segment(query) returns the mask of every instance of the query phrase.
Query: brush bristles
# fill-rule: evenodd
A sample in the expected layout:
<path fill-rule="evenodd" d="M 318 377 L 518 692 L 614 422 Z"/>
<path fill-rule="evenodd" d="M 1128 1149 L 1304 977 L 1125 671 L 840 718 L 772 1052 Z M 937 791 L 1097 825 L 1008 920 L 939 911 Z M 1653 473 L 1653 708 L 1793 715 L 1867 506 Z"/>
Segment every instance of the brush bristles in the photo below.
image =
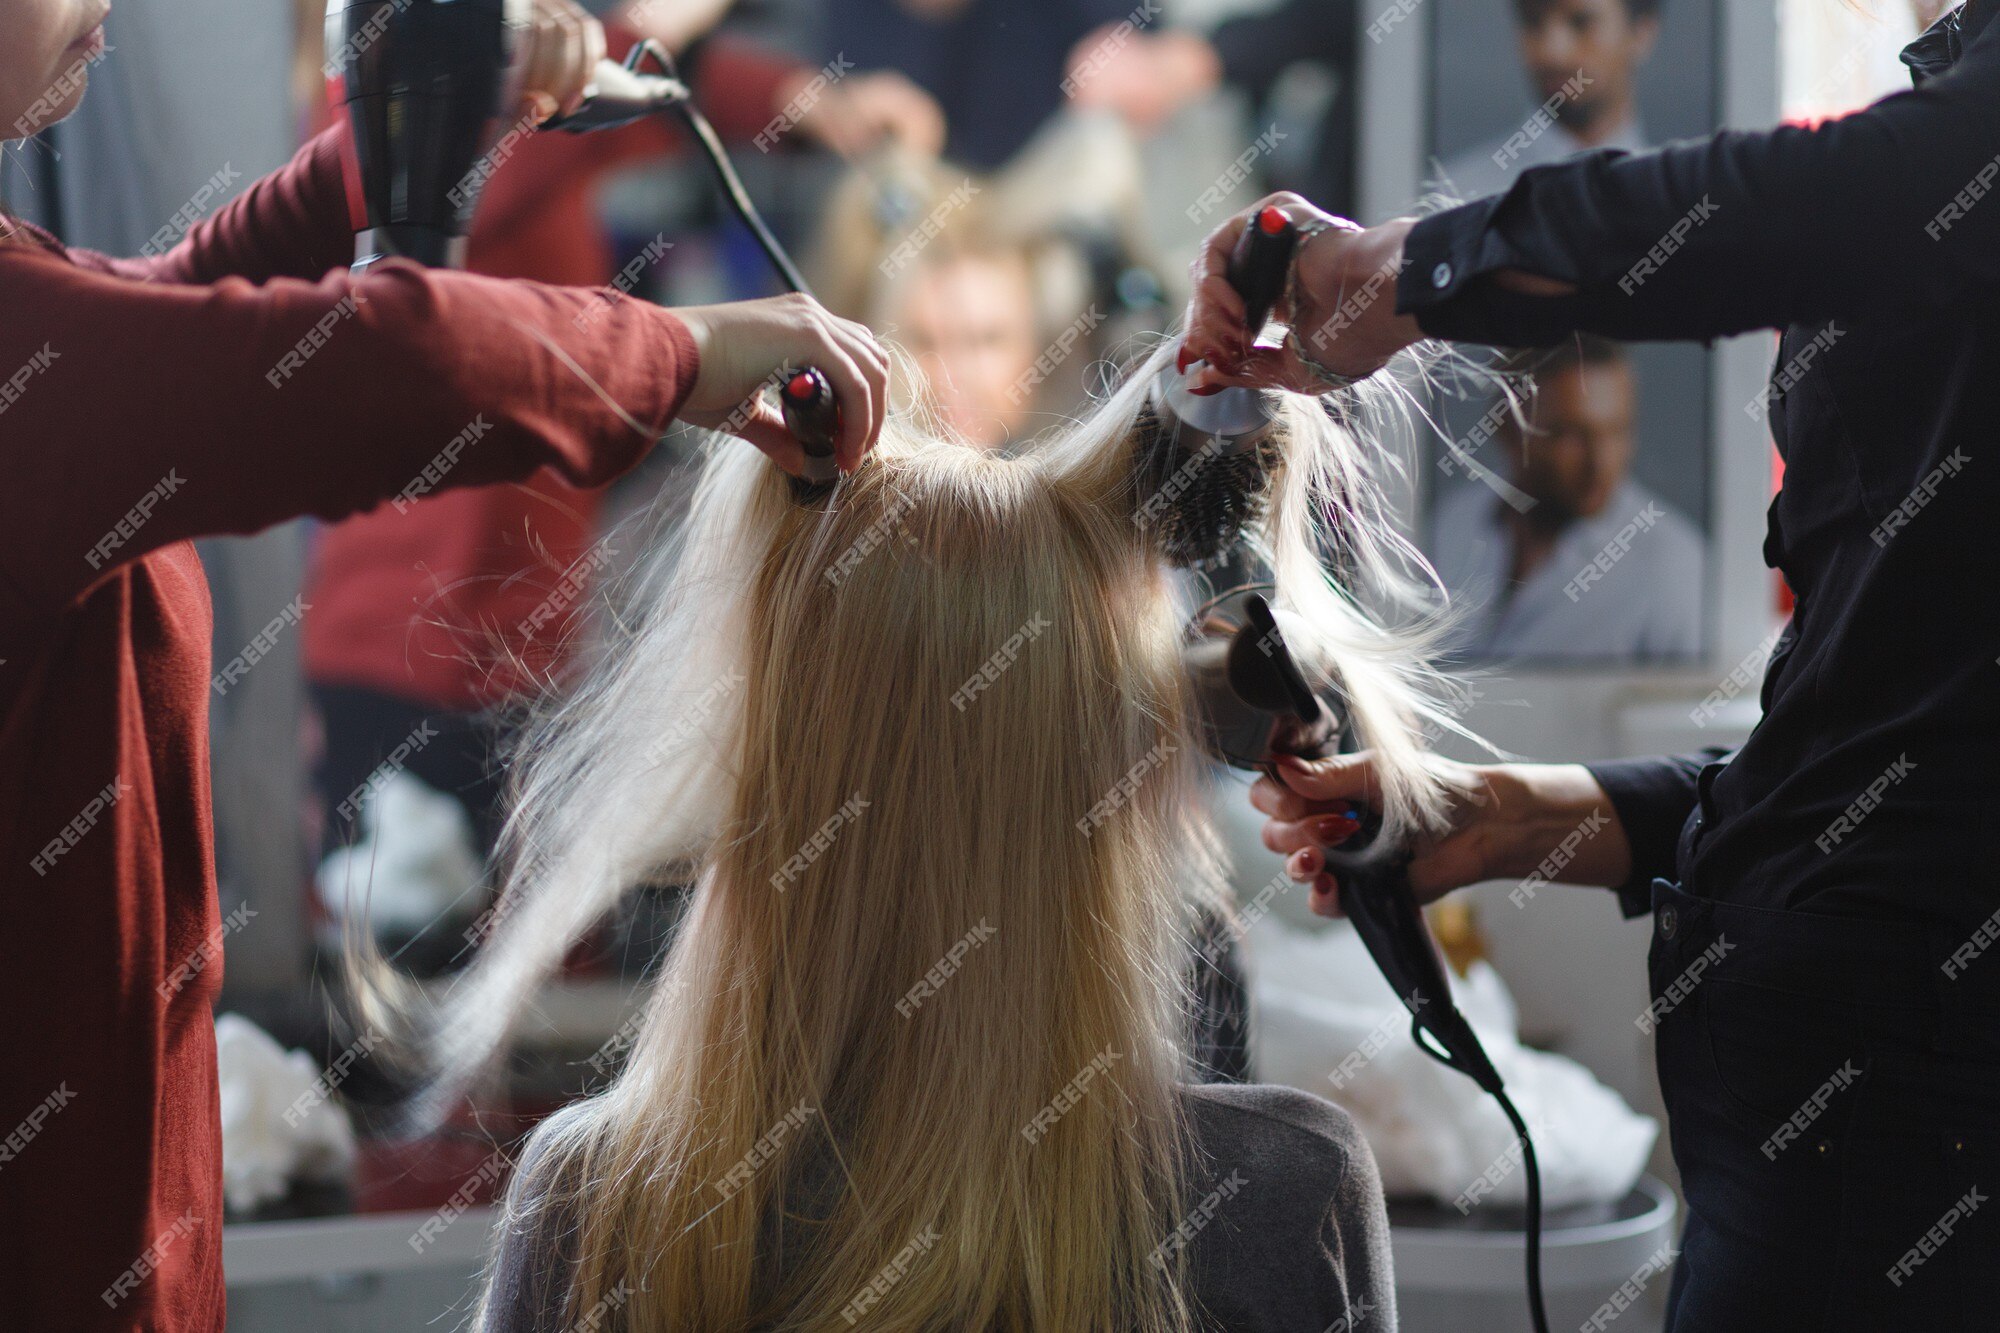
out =
<path fill-rule="evenodd" d="M 1162 558 L 1179 568 L 1201 568 L 1225 559 L 1244 535 L 1265 519 L 1275 472 L 1283 460 L 1282 419 L 1274 420 L 1254 445 L 1226 453 L 1191 453 L 1177 446 L 1177 433 L 1165 427 L 1154 409 L 1143 408 L 1136 426 L 1140 507 L 1137 520 L 1151 529 Z"/>

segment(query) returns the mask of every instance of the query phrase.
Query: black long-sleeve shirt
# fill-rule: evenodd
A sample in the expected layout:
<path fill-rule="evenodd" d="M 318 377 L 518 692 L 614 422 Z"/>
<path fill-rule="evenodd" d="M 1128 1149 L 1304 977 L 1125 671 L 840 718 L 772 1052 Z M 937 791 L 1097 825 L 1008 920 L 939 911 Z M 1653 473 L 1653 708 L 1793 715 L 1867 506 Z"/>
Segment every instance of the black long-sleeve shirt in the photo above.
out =
<path fill-rule="evenodd" d="M 1634 340 L 1711 338 L 1764 327 L 1783 329 L 1766 406 L 1787 474 L 1770 511 L 1764 554 L 1798 595 L 1793 621 L 1774 652 L 1762 689 L 1763 719 L 1738 753 L 1594 766 L 1634 843 L 1634 876 L 1620 891 L 1627 913 L 1643 912 L 1650 877 L 1679 878 L 1692 891 L 1747 904 L 1874 916 L 1913 915 L 1968 934 L 2000 906 L 1993 868 L 2000 845 L 2000 617 L 2000 196 L 2000 25 L 1989 21 L 2000 0 L 1972 0 L 1905 50 L 1916 87 L 1819 127 L 1724 133 L 1639 154 L 1604 151 L 1525 172 L 1509 191 L 1422 220 L 1408 237 L 1397 302 L 1429 335 L 1502 345 L 1547 345 L 1580 330 Z M 1501 289 L 1489 276 L 1505 268 L 1568 281 L 1574 295 L 1539 298 Z"/>

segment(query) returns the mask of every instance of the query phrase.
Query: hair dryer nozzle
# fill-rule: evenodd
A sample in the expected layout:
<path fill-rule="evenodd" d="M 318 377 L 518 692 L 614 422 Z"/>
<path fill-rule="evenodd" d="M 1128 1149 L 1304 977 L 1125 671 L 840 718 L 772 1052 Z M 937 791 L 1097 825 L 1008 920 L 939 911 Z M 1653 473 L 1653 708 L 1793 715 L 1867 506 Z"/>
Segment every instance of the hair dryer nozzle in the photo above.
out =
<path fill-rule="evenodd" d="M 477 198 L 495 168 L 499 118 L 516 92 L 514 64 L 529 15 L 525 0 L 329 0 L 327 19 L 328 72 L 339 79 L 351 124 L 368 226 L 357 239 L 356 270 L 388 257 L 405 257 L 436 267 L 462 264 L 465 237 Z"/>

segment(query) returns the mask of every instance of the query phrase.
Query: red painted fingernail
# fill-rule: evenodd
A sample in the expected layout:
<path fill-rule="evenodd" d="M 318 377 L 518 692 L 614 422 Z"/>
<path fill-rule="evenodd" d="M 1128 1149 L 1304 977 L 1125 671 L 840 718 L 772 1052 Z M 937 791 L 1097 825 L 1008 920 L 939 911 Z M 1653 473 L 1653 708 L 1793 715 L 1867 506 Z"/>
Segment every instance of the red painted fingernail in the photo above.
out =
<path fill-rule="evenodd" d="M 1176 372 L 1184 374 L 1193 357 L 1191 348 L 1184 341 L 1176 358 Z"/>
<path fill-rule="evenodd" d="M 1287 859 L 1285 869 L 1288 876 L 1301 881 L 1312 878 L 1307 868 L 1308 851 L 1300 850 Z"/>
<path fill-rule="evenodd" d="M 1195 396 L 1206 397 L 1219 393 L 1230 386 L 1219 384 L 1191 388 L 1189 392 Z"/>

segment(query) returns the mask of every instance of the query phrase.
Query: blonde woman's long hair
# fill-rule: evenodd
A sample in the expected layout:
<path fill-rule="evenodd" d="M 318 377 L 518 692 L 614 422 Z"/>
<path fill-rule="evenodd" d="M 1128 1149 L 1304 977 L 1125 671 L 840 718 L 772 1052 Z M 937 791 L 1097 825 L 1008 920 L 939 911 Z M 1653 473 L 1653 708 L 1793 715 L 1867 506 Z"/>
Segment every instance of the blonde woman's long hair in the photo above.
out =
<path fill-rule="evenodd" d="M 661 967 L 625 1068 L 606 1091 L 543 1126 L 511 1227 L 560 1221 L 570 1319 L 630 1330 L 848 1330 L 861 1312 L 875 1329 L 1189 1330 L 1197 1318 L 1170 1235 L 1182 1217 L 1186 1145 L 1175 1085 L 1187 1077 L 1188 897 L 1218 886 L 1173 577 L 1153 551 L 1132 464 L 1143 385 L 1173 352 L 1165 345 L 1084 417 L 1011 459 L 940 438 L 918 418 L 892 419 L 871 459 L 824 503 L 798 503 L 781 471 L 747 444 L 720 442 L 707 463 L 685 522 L 643 562 L 613 643 L 575 691 L 545 712 L 517 763 L 497 927 L 427 1030 L 438 1099 L 463 1090 L 569 947 L 636 885 L 679 874 L 694 885 L 690 910 Z M 1362 739 L 1378 753 L 1390 837 L 1434 825 L 1445 797 L 1419 760 L 1419 729 L 1442 718 L 1417 634 L 1385 627 L 1323 571 L 1321 545 L 1335 534 L 1343 568 L 1387 586 L 1403 562 L 1361 446 L 1311 398 L 1286 398 L 1287 457 L 1257 543 L 1275 572 L 1276 602 L 1308 626 L 1302 656 L 1335 669 Z"/>

